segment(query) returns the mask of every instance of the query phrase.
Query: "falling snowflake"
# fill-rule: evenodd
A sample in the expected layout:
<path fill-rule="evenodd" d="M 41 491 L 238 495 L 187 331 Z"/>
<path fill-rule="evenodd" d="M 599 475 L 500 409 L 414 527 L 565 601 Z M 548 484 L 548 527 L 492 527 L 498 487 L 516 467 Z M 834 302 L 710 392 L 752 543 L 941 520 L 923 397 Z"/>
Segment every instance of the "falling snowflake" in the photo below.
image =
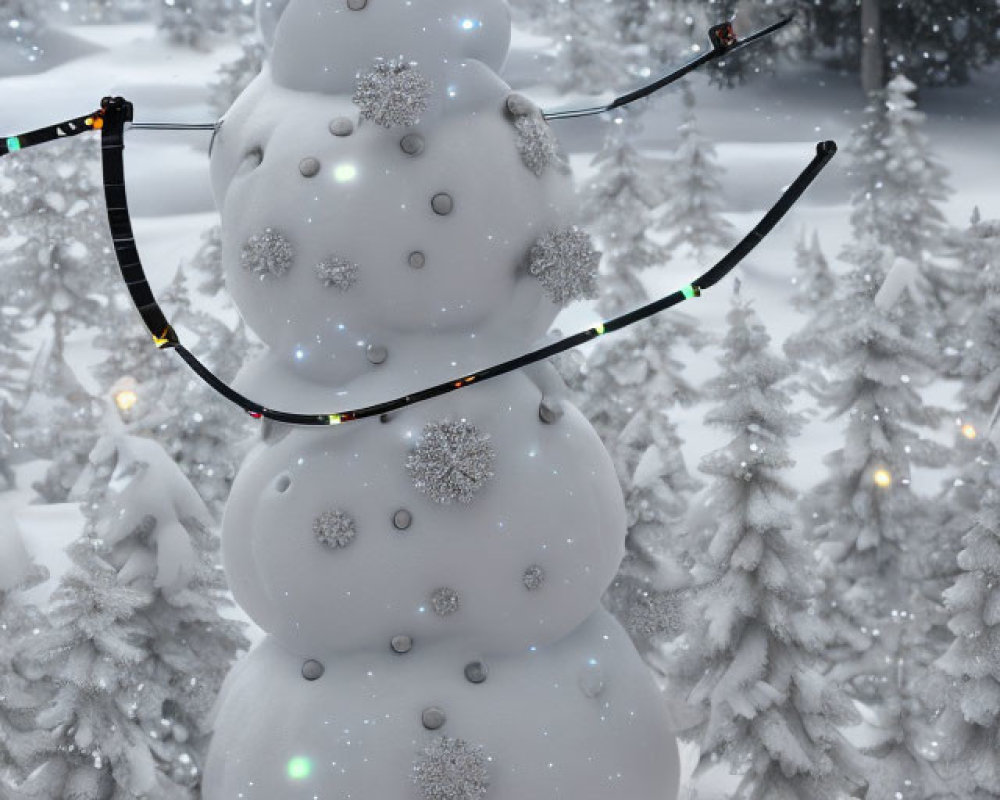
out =
<path fill-rule="evenodd" d="M 532 247 L 528 256 L 528 271 L 539 279 L 548 296 L 554 303 L 565 305 L 574 300 L 584 298 L 594 298 L 598 295 L 596 282 L 601 253 L 595 250 L 590 235 L 574 226 L 549 232 L 540 238 Z"/>
<path fill-rule="evenodd" d="M 433 85 L 431 81 L 417 69 L 415 62 L 396 61 L 377 58 L 370 73 L 359 74 L 353 101 L 361 110 L 361 116 L 383 127 L 410 126 L 419 122 L 420 115 L 426 110 Z"/>
<path fill-rule="evenodd" d="M 550 165 L 565 174 L 570 173 L 566 157 L 557 138 L 544 118 L 539 113 L 528 116 L 521 116 L 515 119 L 514 123 L 517 133 L 517 149 L 525 166 L 537 177 L 541 177 Z"/>
<path fill-rule="evenodd" d="M 439 616 L 447 616 L 458 611 L 460 605 L 458 592 L 452 588 L 442 587 L 435 590 L 431 596 L 431 602 L 434 612 Z"/>
<path fill-rule="evenodd" d="M 489 763 L 492 759 L 484 755 L 482 746 L 470 744 L 460 738 L 438 737 L 425 747 L 421 758 L 414 763 L 414 780 L 425 800 L 474 800 L 485 796 L 490 784 Z"/>
<path fill-rule="evenodd" d="M 457 501 L 468 503 L 493 475 L 495 453 L 488 436 L 475 426 L 463 420 L 459 422 L 442 421 L 425 425 L 420 441 L 408 456 L 406 466 L 414 481 L 414 486 L 438 503 L 447 504 Z"/>
<path fill-rule="evenodd" d="M 294 257 L 294 250 L 290 242 L 283 234 L 268 227 L 261 233 L 252 235 L 244 245 L 241 251 L 241 264 L 244 269 L 263 278 L 270 276 L 281 276 L 291 267 Z"/>
<path fill-rule="evenodd" d="M 323 260 L 315 267 L 316 275 L 325 287 L 333 287 L 342 292 L 347 291 L 355 285 L 358 279 L 359 265 L 347 259 L 334 256 Z"/>
<path fill-rule="evenodd" d="M 353 541 L 356 535 L 355 522 L 351 516 L 340 510 L 323 512 L 313 523 L 313 531 L 318 541 L 331 548 L 346 547 Z"/>
<path fill-rule="evenodd" d="M 524 586 L 531 592 L 540 588 L 544 582 L 545 578 L 545 573 L 543 568 L 538 565 L 531 565 L 524 572 L 522 578 Z"/>

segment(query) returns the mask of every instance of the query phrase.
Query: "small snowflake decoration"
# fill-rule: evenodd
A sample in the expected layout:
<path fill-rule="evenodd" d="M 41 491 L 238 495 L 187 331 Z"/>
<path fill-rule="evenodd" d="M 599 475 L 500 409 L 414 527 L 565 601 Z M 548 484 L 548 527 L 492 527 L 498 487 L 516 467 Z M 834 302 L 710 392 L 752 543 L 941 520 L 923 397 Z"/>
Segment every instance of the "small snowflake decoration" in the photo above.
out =
<path fill-rule="evenodd" d="M 356 527 L 353 518 L 341 509 L 323 512 L 313 523 L 313 531 L 318 541 L 332 549 L 347 547 L 354 539 L 356 535 Z"/>
<path fill-rule="evenodd" d="M 386 128 L 398 126 L 410 126 L 419 122 L 420 115 L 426 110 L 433 85 L 431 81 L 416 68 L 416 63 L 378 58 L 375 62 L 372 70 L 358 76 L 353 102 L 360 107 L 362 117 Z"/>
<path fill-rule="evenodd" d="M 537 177 L 541 177 L 550 165 L 566 175 L 569 171 L 565 155 L 557 138 L 546 121 L 540 114 L 518 117 L 514 123 L 517 134 L 517 149 L 525 166 Z"/>
<path fill-rule="evenodd" d="M 444 421 L 425 424 L 420 441 L 408 456 L 406 466 L 412 476 L 415 487 L 439 503 L 444 504 L 455 502 L 470 503 L 475 495 L 494 475 L 493 468 L 495 453 L 488 434 L 484 434 L 474 425 L 463 420 L 458 422 Z"/>
<path fill-rule="evenodd" d="M 489 763 L 492 759 L 484 755 L 482 747 L 458 738 L 438 737 L 425 747 L 421 758 L 414 763 L 414 780 L 425 800 L 476 800 L 485 796 L 490 784 Z"/>
<path fill-rule="evenodd" d="M 335 256 L 325 259 L 317 265 L 315 269 L 318 279 L 327 287 L 332 287 L 342 292 L 346 292 L 357 283 L 359 271 L 359 265 L 347 259 Z"/>
<path fill-rule="evenodd" d="M 549 299 L 556 304 L 565 305 L 577 299 L 596 297 L 598 268 L 602 254 L 595 250 L 591 237 L 585 232 L 575 227 L 548 232 L 531 247 L 527 262 L 528 271 L 540 281 Z"/>
<path fill-rule="evenodd" d="M 545 573 L 543 568 L 538 565 L 532 565 L 525 570 L 522 577 L 523 585 L 530 591 L 535 591 L 541 587 L 545 580 Z"/>
<path fill-rule="evenodd" d="M 459 595 L 457 591 L 448 587 L 442 587 L 435 590 L 431 596 L 431 604 L 435 613 L 439 616 L 447 616 L 458 611 L 460 603 Z"/>
<path fill-rule="evenodd" d="M 244 245 L 241 251 L 241 267 L 263 279 L 269 276 L 277 277 L 283 275 L 291 266 L 294 259 L 294 250 L 290 242 L 283 234 L 268 227 L 262 232 L 251 236 Z"/>

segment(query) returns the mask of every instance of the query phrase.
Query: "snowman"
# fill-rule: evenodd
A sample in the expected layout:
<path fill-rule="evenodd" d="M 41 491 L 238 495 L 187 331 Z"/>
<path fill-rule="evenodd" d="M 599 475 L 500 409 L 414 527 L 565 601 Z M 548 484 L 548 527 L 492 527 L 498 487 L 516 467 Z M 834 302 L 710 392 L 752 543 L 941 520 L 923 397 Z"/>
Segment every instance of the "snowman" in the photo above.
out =
<path fill-rule="evenodd" d="M 223 561 L 236 600 L 268 635 L 229 675 L 214 710 L 214 735 L 202 782 L 205 800 L 607 800 L 673 800 L 677 794 L 678 754 L 662 695 L 625 633 L 599 602 L 624 553 L 624 503 L 610 458 L 550 365 L 535 366 L 383 415 L 327 428 L 301 428 L 268 421 L 235 481 L 223 523 Z M 599 255 L 574 221 L 572 178 L 558 142 L 537 107 L 498 77 L 510 44 L 510 19 L 505 0 L 291 0 L 274 28 L 270 62 L 227 112 L 212 147 L 212 181 L 222 218 L 225 281 L 243 316 L 269 349 L 238 376 L 237 389 L 268 406 L 311 413 L 364 406 L 474 372 L 534 348 L 565 304 L 594 295 Z"/>

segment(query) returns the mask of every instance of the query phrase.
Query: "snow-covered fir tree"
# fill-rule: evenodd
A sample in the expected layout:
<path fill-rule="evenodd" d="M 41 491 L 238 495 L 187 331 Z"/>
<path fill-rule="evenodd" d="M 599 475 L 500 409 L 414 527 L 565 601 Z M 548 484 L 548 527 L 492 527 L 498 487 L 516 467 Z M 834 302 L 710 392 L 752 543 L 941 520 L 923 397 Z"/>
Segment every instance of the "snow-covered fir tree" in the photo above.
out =
<path fill-rule="evenodd" d="M 218 78 L 210 87 L 210 104 L 217 116 L 221 117 L 229 108 L 239 95 L 260 72 L 263 67 L 267 49 L 257 36 L 245 36 L 241 41 L 241 55 L 234 60 L 221 65 L 217 73 Z"/>
<path fill-rule="evenodd" d="M 603 253 L 601 273 L 602 290 L 596 306 L 606 319 L 636 308 L 649 300 L 639 277 L 641 270 L 664 265 L 670 260 L 670 249 L 651 239 L 649 234 L 655 223 L 655 211 L 665 200 L 659 176 L 660 168 L 653 160 L 639 153 L 634 146 L 634 139 L 641 131 L 641 108 L 621 110 L 615 117 L 602 148 L 590 163 L 598 170 L 581 190 L 581 218 L 600 242 Z"/>
<path fill-rule="evenodd" d="M 0 397 L 0 479 L 3 483 L 0 490 L 4 490 L 16 488 L 17 479 L 14 467 L 16 461 L 21 454 L 22 448 L 20 444 L 11 434 L 11 425 L 12 411 L 6 398 Z"/>
<path fill-rule="evenodd" d="M 612 90 L 628 79 L 628 73 L 621 69 L 621 47 L 608 32 L 613 26 L 610 6 L 601 0 L 554 0 L 545 17 L 545 32 L 554 37 L 554 58 L 549 73 L 551 81 L 559 91 L 586 94 L 594 94 Z"/>
<path fill-rule="evenodd" d="M 44 700 L 44 687 L 33 686 L 16 671 L 13 664 L 16 643 L 22 638 L 39 634 L 48 625 L 45 616 L 36 606 L 24 602 L 18 594 L 39 584 L 48 578 L 48 571 L 31 561 L 11 520 L 0 520 L 0 797 L 6 797 L 5 788 L 12 780 L 24 778 L 44 758 L 46 743 L 44 734 L 34 729 L 30 710 Z"/>
<path fill-rule="evenodd" d="M 904 76 L 893 78 L 884 91 L 873 93 L 862 124 L 854 133 L 847 147 L 849 175 L 853 185 L 851 222 L 855 241 L 871 236 L 898 256 L 917 264 L 920 281 L 918 297 L 912 299 L 921 305 L 924 327 L 937 333 L 944 324 L 946 283 L 933 263 L 933 256 L 941 250 L 941 239 L 946 229 L 945 218 L 940 206 L 947 197 L 946 172 L 938 163 L 922 130 L 925 118 L 910 96 L 917 87 Z"/>
<path fill-rule="evenodd" d="M 948 625 L 956 639 L 935 665 L 954 680 L 935 724 L 943 770 L 950 776 L 956 795 L 973 800 L 995 799 L 1000 782 L 1000 464 L 993 460 L 991 483 L 983 498 L 973 526 L 964 537 L 964 546 L 957 559 L 961 574 L 943 596 L 951 617 Z"/>
<path fill-rule="evenodd" d="M 719 363 L 723 371 L 705 387 L 718 402 L 706 415 L 705 422 L 732 432 L 732 441 L 703 457 L 698 470 L 714 478 L 708 497 L 715 514 L 709 529 L 697 532 L 704 555 L 700 579 L 687 608 L 688 631 L 665 656 L 671 676 L 697 714 L 697 722 L 688 733 L 702 748 L 696 777 L 722 756 L 742 778 L 732 798 L 813 800 L 849 796 L 863 783 L 863 760 L 838 730 L 858 717 L 842 690 L 821 672 L 818 657 L 829 638 L 828 626 L 811 611 L 815 583 L 809 551 L 799 539 L 788 503 L 796 494 L 780 473 L 795 465 L 788 453 L 788 438 L 800 432 L 803 417 L 789 410 L 790 398 L 780 384 L 792 372 L 789 364 L 768 352 L 770 338 L 750 304 L 737 298 L 727 316 L 728 327 Z"/>
<path fill-rule="evenodd" d="M 216 297 L 224 289 L 224 275 L 221 260 L 221 226 L 216 225 L 203 232 L 200 245 L 189 265 L 191 271 L 200 276 L 201 281 L 197 286 L 198 291 L 209 297 Z"/>
<path fill-rule="evenodd" d="M 795 289 L 790 301 L 797 310 L 804 313 L 815 311 L 829 301 L 834 292 L 835 280 L 821 246 L 818 232 L 814 231 L 810 240 L 803 234 L 796 244 L 795 253 L 796 275 L 790 280 Z"/>
<path fill-rule="evenodd" d="M 159 4 L 158 29 L 172 43 L 195 48 L 204 47 L 212 34 L 235 33 L 243 35 L 253 28 L 253 3 L 245 0 L 156 0 Z"/>
<path fill-rule="evenodd" d="M 931 634 L 942 610 L 932 588 L 940 586 L 939 563 L 929 556 L 937 549 L 950 550 L 941 539 L 941 515 L 934 502 L 910 489 L 913 466 L 943 467 L 950 457 L 947 448 L 920 436 L 920 430 L 937 426 L 943 410 L 926 405 L 916 390 L 933 367 L 937 356 L 933 343 L 903 334 L 904 303 L 889 303 L 881 292 L 887 274 L 889 254 L 869 241 L 859 243 L 852 252 L 857 266 L 841 280 L 823 327 L 814 333 L 831 339 L 820 352 L 831 378 L 816 394 L 830 421 L 848 415 L 843 447 L 823 458 L 829 472 L 802 503 L 804 522 L 822 552 L 826 591 L 817 610 L 832 623 L 836 636 L 823 656 L 834 665 L 830 673 L 853 697 L 870 705 L 881 737 L 870 748 L 881 759 L 871 777 L 870 798 L 923 798 L 941 787 L 925 755 L 926 711 L 919 701 L 919 689 L 928 665 L 938 654 L 939 639 Z"/>
<path fill-rule="evenodd" d="M 668 163 L 664 191 L 666 202 L 662 207 L 660 227 L 671 234 L 666 246 L 672 251 L 683 249 L 690 252 L 701 263 L 713 248 L 726 249 L 735 241 L 734 228 L 721 216 L 722 196 L 722 169 L 717 163 L 714 147 L 705 137 L 698 126 L 693 92 L 685 85 L 684 94 L 685 115 L 678 130 L 680 138 L 678 148 Z"/>
<path fill-rule="evenodd" d="M 66 550 L 74 564 L 53 594 L 52 629 L 25 641 L 17 661 L 28 680 L 53 689 L 52 700 L 34 709 L 37 728 L 50 734 L 44 763 L 10 793 L 13 799 L 66 797 L 95 800 L 141 796 L 177 799 L 195 797 L 208 738 L 207 715 L 237 652 L 249 646 L 239 623 L 220 617 L 219 610 L 229 604 L 224 579 L 217 563 L 218 538 L 210 531 L 214 521 L 198 495 L 157 443 L 128 434 L 109 408 L 104 434 L 91 454 L 90 463 L 73 493 L 84 498 L 85 533 Z"/>

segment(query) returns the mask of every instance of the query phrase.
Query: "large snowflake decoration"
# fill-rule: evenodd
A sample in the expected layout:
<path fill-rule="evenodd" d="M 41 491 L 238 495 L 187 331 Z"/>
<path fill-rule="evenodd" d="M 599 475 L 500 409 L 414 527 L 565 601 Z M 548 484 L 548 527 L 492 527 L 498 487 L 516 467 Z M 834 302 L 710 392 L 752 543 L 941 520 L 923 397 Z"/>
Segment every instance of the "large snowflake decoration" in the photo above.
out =
<path fill-rule="evenodd" d="M 359 271 L 359 265 L 345 258 L 334 256 L 325 259 L 318 264 L 315 269 L 317 277 L 325 286 L 334 288 L 342 292 L 348 291 L 357 283 Z"/>
<path fill-rule="evenodd" d="M 406 465 L 413 479 L 415 487 L 439 503 L 448 504 L 457 501 L 469 504 L 475 495 L 494 475 L 493 469 L 495 454 L 488 434 L 484 434 L 474 425 L 463 420 L 458 422 L 445 421 L 429 423 L 424 427 L 420 441 L 408 456 Z"/>
<path fill-rule="evenodd" d="M 371 71 L 359 75 L 353 100 L 361 109 L 361 116 L 383 127 L 410 126 L 419 122 L 420 116 L 426 109 L 433 86 L 432 82 L 416 68 L 416 63 L 377 58 Z"/>
<path fill-rule="evenodd" d="M 414 779 L 425 800 L 474 800 L 485 796 L 490 784 L 489 763 L 492 759 L 484 755 L 482 747 L 470 744 L 460 738 L 438 737 L 425 747 L 421 758 L 414 763 Z"/>
<path fill-rule="evenodd" d="M 356 527 L 353 518 L 342 510 L 325 511 L 313 522 L 313 531 L 318 541 L 331 548 L 340 548 L 347 547 L 354 539 L 356 535 Z"/>
<path fill-rule="evenodd" d="M 447 616 L 458 611 L 460 606 L 460 597 L 457 591 L 448 587 L 442 587 L 435 590 L 431 596 L 431 602 L 434 612 L 439 616 Z"/>
<path fill-rule="evenodd" d="M 540 281 L 548 297 L 556 304 L 565 305 L 577 299 L 596 297 L 598 268 L 602 254 L 595 250 L 591 237 L 585 232 L 575 227 L 570 227 L 549 232 L 540 238 L 529 251 L 527 262 L 528 271 Z"/>
<path fill-rule="evenodd" d="M 251 236 L 243 246 L 240 257 L 242 267 L 248 271 L 263 278 L 270 276 L 281 276 L 290 268 L 294 259 L 294 250 L 289 240 L 281 233 L 271 228 L 265 228 L 263 232 Z"/>

